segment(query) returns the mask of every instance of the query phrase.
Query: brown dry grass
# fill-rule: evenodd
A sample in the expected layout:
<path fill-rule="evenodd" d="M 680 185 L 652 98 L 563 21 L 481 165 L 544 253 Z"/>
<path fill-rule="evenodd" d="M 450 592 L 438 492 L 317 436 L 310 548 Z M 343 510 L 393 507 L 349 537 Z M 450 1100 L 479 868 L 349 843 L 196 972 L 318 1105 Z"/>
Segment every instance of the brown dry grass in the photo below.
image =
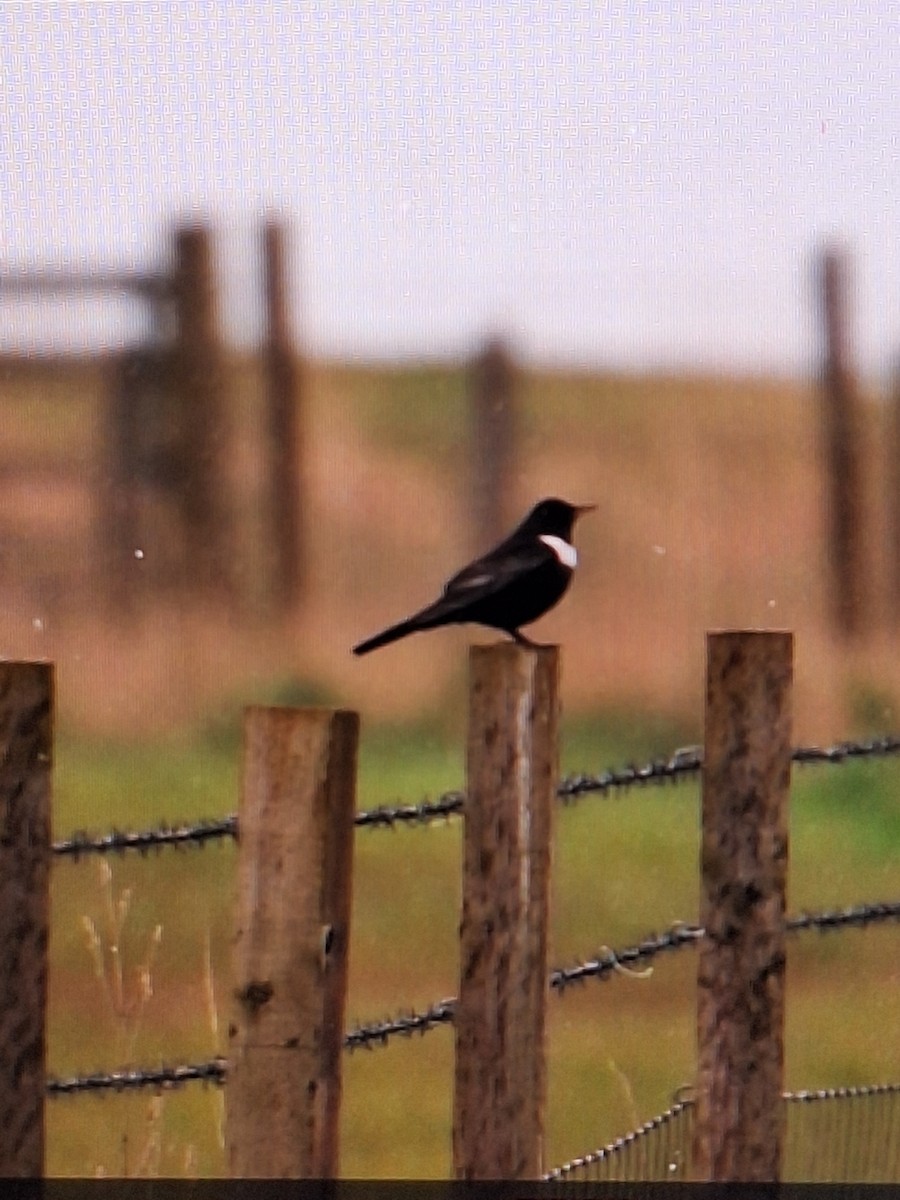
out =
<path fill-rule="evenodd" d="M 0 367 L 0 398 L 8 412 L 0 469 L 5 495 L 0 531 L 5 563 L 5 601 L 0 619 L 0 649 L 6 656 L 54 658 L 59 665 L 61 704 L 67 719 L 87 731 L 129 736 L 188 728 L 224 699 L 247 695 L 274 677 L 313 681 L 368 717 L 411 717 L 460 696 L 461 647 L 474 633 L 463 629 L 411 640 L 361 661 L 348 654 L 354 640 L 426 601 L 470 551 L 466 535 L 468 488 L 459 441 L 384 437 L 383 425 L 413 428 L 434 398 L 399 372 L 313 366 L 307 374 L 306 437 L 310 543 L 307 598 L 295 617 L 274 625 L 249 612 L 238 618 L 216 603 L 146 596 L 133 622 L 114 621 L 105 601 L 93 526 L 104 366 L 55 368 L 44 364 L 37 375 Z M 742 380 L 529 374 L 523 378 L 526 419 L 512 516 L 546 492 L 599 503 L 599 511 L 578 528 L 583 568 L 568 600 L 535 629 L 537 636 L 564 644 L 565 700 L 570 710 L 607 708 L 672 713 L 700 720 L 704 631 L 717 626 L 788 627 L 797 633 L 795 729 L 805 739 L 849 734 L 860 718 L 860 695 L 873 697 L 867 716 L 886 727 L 896 724 L 893 699 L 900 694 L 900 669 L 881 599 L 874 605 L 870 633 L 851 649 L 833 640 L 828 625 L 816 394 L 810 385 Z M 253 367 L 236 362 L 231 391 L 235 452 L 231 469 L 242 539 L 235 566 L 246 575 L 261 558 L 251 504 L 259 487 Z M 873 590 L 882 597 L 884 525 L 878 500 L 884 493 L 881 416 L 871 402 L 865 409 Z"/>

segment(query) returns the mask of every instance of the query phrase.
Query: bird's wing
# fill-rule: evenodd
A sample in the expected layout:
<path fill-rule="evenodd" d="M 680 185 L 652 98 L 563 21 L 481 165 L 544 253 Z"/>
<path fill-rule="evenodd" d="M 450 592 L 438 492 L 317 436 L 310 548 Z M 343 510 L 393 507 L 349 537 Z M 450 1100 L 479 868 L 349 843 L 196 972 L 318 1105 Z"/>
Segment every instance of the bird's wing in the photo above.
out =
<path fill-rule="evenodd" d="M 446 583 L 440 603 L 449 602 L 469 603 L 475 596 L 484 597 L 496 594 L 515 581 L 520 580 L 533 570 L 546 565 L 554 556 L 551 550 L 538 542 L 517 547 L 514 555 L 500 547 L 465 567 Z"/>

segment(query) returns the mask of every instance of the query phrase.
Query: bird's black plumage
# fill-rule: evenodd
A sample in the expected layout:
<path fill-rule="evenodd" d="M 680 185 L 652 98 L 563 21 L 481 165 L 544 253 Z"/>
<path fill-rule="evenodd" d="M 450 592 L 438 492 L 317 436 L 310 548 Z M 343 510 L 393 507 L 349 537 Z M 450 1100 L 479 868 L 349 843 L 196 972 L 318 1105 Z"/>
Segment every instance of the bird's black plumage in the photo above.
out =
<path fill-rule="evenodd" d="M 534 645 L 520 633 L 520 627 L 538 619 L 561 599 L 569 585 L 577 559 L 570 539 L 577 516 L 594 506 L 576 506 L 556 498 L 548 498 L 536 505 L 509 537 L 492 550 L 462 569 L 448 581 L 440 598 L 419 612 L 355 646 L 353 653 L 362 655 L 410 634 L 448 624 L 477 623 L 504 631 L 522 644 Z"/>

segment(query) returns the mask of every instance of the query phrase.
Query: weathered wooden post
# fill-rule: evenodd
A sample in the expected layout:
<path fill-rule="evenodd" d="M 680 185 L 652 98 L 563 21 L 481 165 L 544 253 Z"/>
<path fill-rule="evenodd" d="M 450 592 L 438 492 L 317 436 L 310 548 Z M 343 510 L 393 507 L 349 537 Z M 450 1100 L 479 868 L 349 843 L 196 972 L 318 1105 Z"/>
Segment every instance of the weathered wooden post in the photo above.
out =
<path fill-rule="evenodd" d="M 338 1173 L 338 1128 L 341 1094 L 341 1063 L 348 962 L 356 768 L 359 720 L 355 712 L 255 707 L 245 711 L 243 778 L 240 812 L 234 1015 L 230 1030 L 229 1074 L 226 1092 L 226 1124 L 231 1174 L 235 1177 L 334 1178 Z"/>
<path fill-rule="evenodd" d="M 506 643 L 470 649 L 470 705 L 468 733 L 459 993 L 455 1017 L 456 1058 L 453 1128 L 454 1175 L 463 1179 L 537 1179 L 542 1169 L 546 1073 L 544 1035 L 548 972 L 548 920 L 552 822 L 558 766 L 558 648 L 549 646 L 533 650 Z"/>
<path fill-rule="evenodd" d="M 45 1033 L 49 934 L 49 876 L 51 849 L 51 778 L 53 743 L 53 666 L 47 663 L 0 662 L 0 1178 L 41 1178 L 44 1168 Z"/>
<path fill-rule="evenodd" d="M 862 632 L 866 616 L 867 587 L 866 562 L 867 531 L 864 516 L 859 409 L 848 315 L 848 268 L 846 255 L 833 248 L 824 253 L 821 263 L 822 318 L 825 336 L 825 354 L 823 388 L 825 445 L 828 480 L 828 551 L 831 573 L 833 619 L 838 632 L 847 638 Z"/>
<path fill-rule="evenodd" d="M 900 359 L 895 363 L 889 407 L 887 438 L 888 463 L 887 468 L 888 559 L 887 586 L 889 592 L 887 609 L 889 618 L 895 626 L 900 626 Z"/>
<path fill-rule="evenodd" d="M 141 546 L 138 491 L 140 472 L 140 441 L 136 415 L 139 407 L 134 403 L 134 392 L 143 384 L 142 357 L 139 352 L 127 348 L 118 355 L 106 408 L 103 445 L 104 460 L 99 489 L 99 522 L 104 578 L 112 605 L 120 613 L 132 613 L 135 586 L 134 554 Z"/>
<path fill-rule="evenodd" d="M 197 224 L 178 228 L 175 237 L 175 263 L 172 286 L 176 316 L 175 379 L 179 402 L 176 473 L 185 540 L 186 568 L 189 580 L 198 590 L 229 595 L 233 583 L 231 517 L 226 498 L 224 455 L 226 411 L 224 401 L 226 374 L 219 334 L 212 240 L 208 227 Z"/>
<path fill-rule="evenodd" d="M 468 376 L 471 431 L 472 510 L 473 552 L 480 553 L 488 546 L 500 540 L 507 530 L 511 487 L 515 472 L 516 446 L 518 428 L 515 367 L 505 343 L 497 337 L 488 341 L 470 365 Z"/>
<path fill-rule="evenodd" d="M 791 761 L 791 695 L 793 639 L 789 632 L 737 631 L 708 635 L 706 723 L 702 794 L 702 839 L 700 920 L 706 932 L 700 946 L 698 973 L 698 1071 L 694 1155 L 695 1179 L 714 1182 L 779 1182 L 784 1131 L 783 1093 L 786 881 L 788 854 L 788 803 Z"/>
<path fill-rule="evenodd" d="M 301 376 L 289 328 L 286 274 L 284 226 L 271 218 L 264 226 L 264 249 L 267 326 L 264 350 L 267 398 L 268 468 L 269 491 L 268 528 L 274 556 L 273 589 L 278 608 L 288 612 L 298 599 L 302 582 L 301 491 L 300 426 Z"/>

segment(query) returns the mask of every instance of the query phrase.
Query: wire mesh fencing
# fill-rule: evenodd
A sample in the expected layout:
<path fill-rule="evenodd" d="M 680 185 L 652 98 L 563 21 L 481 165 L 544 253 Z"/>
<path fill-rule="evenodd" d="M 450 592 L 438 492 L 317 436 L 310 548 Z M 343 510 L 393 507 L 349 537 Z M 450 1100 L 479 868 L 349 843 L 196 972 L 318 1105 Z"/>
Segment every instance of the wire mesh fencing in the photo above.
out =
<path fill-rule="evenodd" d="M 900 1083 L 890 1084 L 790 1092 L 784 1094 L 786 1133 L 782 1181 L 816 1183 L 900 1183 Z M 543 1177 L 549 1181 L 584 1182 L 682 1181 L 691 1179 L 695 1107 L 692 1100 L 686 1098 L 623 1136 L 554 1168 Z"/>

